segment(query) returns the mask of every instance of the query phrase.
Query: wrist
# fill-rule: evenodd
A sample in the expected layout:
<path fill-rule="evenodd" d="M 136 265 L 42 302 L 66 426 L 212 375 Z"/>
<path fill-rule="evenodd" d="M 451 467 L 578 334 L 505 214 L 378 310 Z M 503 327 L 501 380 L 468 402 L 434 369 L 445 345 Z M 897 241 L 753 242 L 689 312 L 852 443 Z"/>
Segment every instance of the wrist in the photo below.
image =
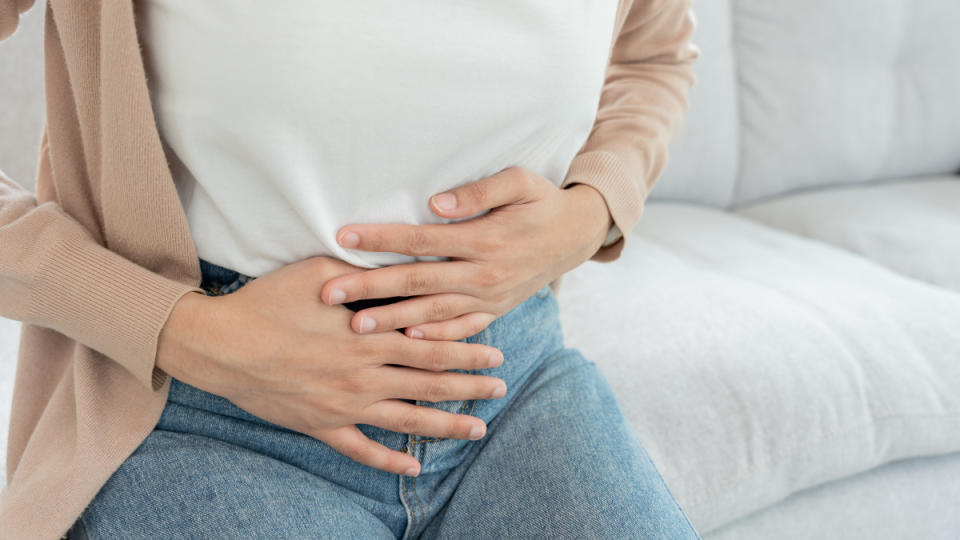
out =
<path fill-rule="evenodd" d="M 211 297 L 192 291 L 181 296 L 174 306 L 158 337 L 157 354 L 155 364 L 159 368 L 171 376 L 178 379 L 183 380 L 186 375 L 184 368 L 188 363 L 189 342 L 196 334 L 196 330 Z"/>
<path fill-rule="evenodd" d="M 591 257 L 607 240 L 615 223 L 609 210 L 605 200 L 599 190 L 587 184 L 575 183 L 564 189 L 576 197 L 576 215 L 582 217 L 579 221 L 581 227 L 587 234 L 587 258 Z"/>

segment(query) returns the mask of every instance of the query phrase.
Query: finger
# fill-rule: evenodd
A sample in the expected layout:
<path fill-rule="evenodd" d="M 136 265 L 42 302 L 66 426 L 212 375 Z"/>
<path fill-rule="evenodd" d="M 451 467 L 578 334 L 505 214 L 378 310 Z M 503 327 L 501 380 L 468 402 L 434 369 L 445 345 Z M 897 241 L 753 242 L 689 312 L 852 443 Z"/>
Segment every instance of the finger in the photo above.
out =
<path fill-rule="evenodd" d="M 500 365 L 504 359 L 502 352 L 495 347 L 477 343 L 465 343 L 454 341 L 439 341 L 417 340 L 394 334 L 397 340 L 391 340 L 388 351 L 382 358 L 381 365 L 393 364 L 421 370 L 436 371 L 446 371 L 454 369 L 470 370 L 485 369 Z"/>
<path fill-rule="evenodd" d="M 321 289 L 321 297 L 325 303 L 332 305 L 364 299 L 379 298 L 389 298 L 397 296 L 415 296 L 447 292 L 461 292 L 465 284 L 470 283 L 472 275 L 477 270 L 474 263 L 463 261 L 438 261 L 394 265 L 346 275 L 327 281 Z"/>
<path fill-rule="evenodd" d="M 483 211 L 493 209 L 503 205 L 528 202 L 537 199 L 539 191 L 548 180 L 522 167 L 510 167 L 488 177 L 433 196 L 430 201 L 431 209 L 439 216 L 452 218 L 469 217 Z"/>
<path fill-rule="evenodd" d="M 405 335 L 412 338 L 419 339 L 442 341 L 458 341 L 474 335 L 484 330 L 498 317 L 494 314 L 485 312 L 471 312 L 449 320 L 437 322 L 420 324 L 413 327 L 406 327 Z"/>
<path fill-rule="evenodd" d="M 384 366 L 378 370 L 377 392 L 385 398 L 420 400 L 434 402 L 477 399 L 497 399 L 506 394 L 506 382 L 496 377 L 447 371 L 438 372 L 419 370 L 406 367 Z"/>
<path fill-rule="evenodd" d="M 408 403 L 400 400 L 388 400 L 380 401 L 364 409 L 363 423 L 402 433 L 416 434 L 424 436 L 476 440 L 482 438 L 486 432 L 486 423 L 481 419 L 470 415 L 458 414 Z"/>
<path fill-rule="evenodd" d="M 420 462 L 411 455 L 391 449 L 366 437 L 355 425 L 348 425 L 325 432 L 315 437 L 324 442 L 340 453 L 362 464 L 388 472 L 410 476 L 418 476 L 420 469 Z"/>
<path fill-rule="evenodd" d="M 414 297 L 391 304 L 364 309 L 356 312 L 351 319 L 351 328 L 358 333 L 381 332 L 429 322 L 446 320 L 454 318 L 477 309 L 478 299 L 471 296 L 454 293 L 445 293 Z"/>
<path fill-rule="evenodd" d="M 337 243 L 345 248 L 376 252 L 391 252 L 416 256 L 467 257 L 474 255 L 469 243 L 465 241 L 469 234 L 474 233 L 470 222 L 457 223 L 413 225 L 409 224 L 352 224 L 339 229 L 337 236 Z"/>

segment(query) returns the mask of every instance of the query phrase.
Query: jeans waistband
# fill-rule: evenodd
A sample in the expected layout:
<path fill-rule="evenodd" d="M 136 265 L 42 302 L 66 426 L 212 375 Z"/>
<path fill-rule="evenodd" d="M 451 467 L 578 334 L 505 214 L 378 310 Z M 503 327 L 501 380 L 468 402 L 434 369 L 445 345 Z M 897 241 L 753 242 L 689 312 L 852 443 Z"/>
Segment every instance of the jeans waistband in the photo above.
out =
<path fill-rule="evenodd" d="M 202 277 L 200 286 L 208 296 L 215 296 L 228 294 L 235 291 L 250 281 L 256 278 L 208 261 L 203 258 L 199 258 Z M 344 307 L 356 312 L 362 309 L 395 303 L 410 297 L 396 296 L 395 297 L 367 299 L 344 303 Z"/>

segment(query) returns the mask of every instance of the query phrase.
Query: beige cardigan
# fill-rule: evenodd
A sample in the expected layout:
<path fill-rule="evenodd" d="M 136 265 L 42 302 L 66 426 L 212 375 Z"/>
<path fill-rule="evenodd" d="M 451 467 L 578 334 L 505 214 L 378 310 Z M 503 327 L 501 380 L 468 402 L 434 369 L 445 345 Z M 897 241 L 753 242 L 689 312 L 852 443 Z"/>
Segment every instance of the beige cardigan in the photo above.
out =
<path fill-rule="evenodd" d="M 135 28 L 133 0 L 46 0 L 44 44 L 46 111 L 34 194 L 0 173 L 0 316 L 23 321 L 9 431 L 6 486 L 0 494 L 0 538 L 60 539 L 111 475 L 152 431 L 166 403 L 170 377 L 154 365 L 158 336 L 177 300 L 189 292 L 201 293 L 198 258 L 156 128 Z M 687 105 L 686 95 L 693 82 L 691 65 L 700 53 L 690 42 L 694 21 L 688 0 L 620 0 L 610 60 L 594 128 L 569 169 L 563 184 L 584 183 L 598 188 L 624 237 L 596 253 L 592 260 L 611 261 L 619 257 L 630 231 L 640 218 L 644 200 L 666 163 L 668 142 L 678 128 Z M 0 42 L 10 36 L 35 0 L 0 0 Z"/>

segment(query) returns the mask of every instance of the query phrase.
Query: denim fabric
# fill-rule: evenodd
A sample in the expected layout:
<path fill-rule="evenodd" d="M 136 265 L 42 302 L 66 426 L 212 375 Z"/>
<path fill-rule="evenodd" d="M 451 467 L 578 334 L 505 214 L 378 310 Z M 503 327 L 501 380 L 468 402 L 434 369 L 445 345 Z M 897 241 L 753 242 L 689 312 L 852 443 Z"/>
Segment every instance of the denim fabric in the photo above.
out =
<path fill-rule="evenodd" d="M 477 441 L 407 435 L 364 424 L 357 426 L 371 439 L 416 457 L 423 465 L 417 478 L 392 474 L 356 463 L 318 440 L 258 418 L 220 397 L 173 379 L 168 402 L 155 429 L 109 479 L 70 531 L 73 538 L 494 538 L 613 538 L 700 539 L 628 424 L 604 375 L 576 349 L 564 347 L 553 290 L 546 286 L 483 331 L 462 341 L 485 343 L 502 350 L 506 361 L 496 368 L 474 371 L 505 379 L 509 392 L 501 399 L 434 402 L 417 401 L 419 405 L 478 416 L 489 424 L 486 436 Z M 201 260 L 206 294 L 230 294 L 252 278 Z"/>

